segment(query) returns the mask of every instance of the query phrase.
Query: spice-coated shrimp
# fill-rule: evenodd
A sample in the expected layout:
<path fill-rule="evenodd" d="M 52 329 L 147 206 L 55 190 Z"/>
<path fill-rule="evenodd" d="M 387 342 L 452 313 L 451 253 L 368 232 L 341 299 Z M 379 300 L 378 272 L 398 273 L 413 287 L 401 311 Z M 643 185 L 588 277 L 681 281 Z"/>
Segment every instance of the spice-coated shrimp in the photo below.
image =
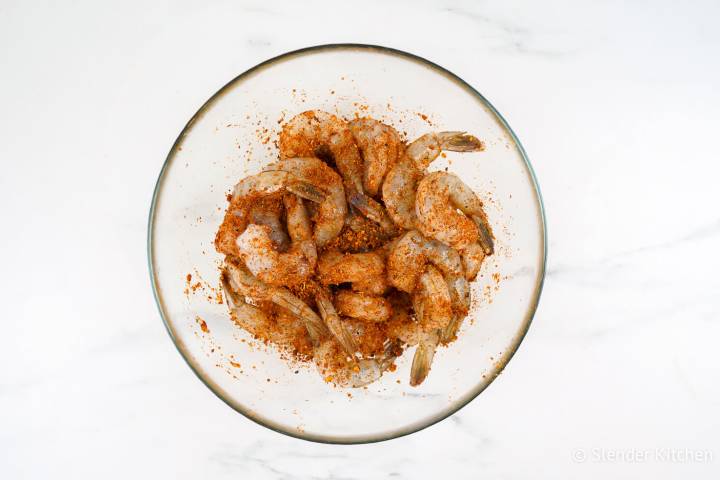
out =
<path fill-rule="evenodd" d="M 297 243 L 304 256 L 309 260 L 311 270 L 315 268 L 317 261 L 317 249 L 313 239 L 313 232 L 311 223 L 303 200 L 294 194 L 286 194 L 283 198 L 283 202 L 285 209 L 287 226 L 287 230 L 293 243 Z"/>
<path fill-rule="evenodd" d="M 431 265 L 427 265 L 425 270 L 419 279 L 418 286 L 412 295 L 413 306 L 415 311 L 417 320 L 425 331 L 430 331 L 444 328 L 449 324 L 452 318 L 452 299 L 448 287 L 447 282 L 438 269 Z"/>
<path fill-rule="evenodd" d="M 243 265 L 225 261 L 224 275 L 231 290 L 256 302 L 268 301 L 288 310 L 303 322 L 314 344 L 319 343 L 323 336 L 329 333 L 327 327 L 320 317 L 306 304 L 286 289 L 281 287 L 275 287 L 268 285 L 254 277 Z"/>
<path fill-rule="evenodd" d="M 346 316 L 370 322 L 383 322 L 389 318 L 392 310 L 389 301 L 383 297 L 378 295 L 371 295 L 360 292 L 355 292 L 348 290 L 340 290 L 335 297 L 335 305 L 339 313 Z"/>
<path fill-rule="evenodd" d="M 470 287 L 467 279 L 463 276 L 457 276 L 449 274 L 444 275 L 446 281 L 451 299 L 452 311 L 452 316 L 451 320 L 445 327 L 440 330 L 440 336 L 439 340 L 444 343 L 450 343 L 455 337 L 462 324 L 463 319 L 467 316 L 470 306 L 471 297 L 470 294 Z"/>
<path fill-rule="evenodd" d="M 257 338 L 274 343 L 289 349 L 308 351 L 312 347 L 307 337 L 307 331 L 302 321 L 293 315 L 278 309 L 275 313 L 276 321 L 271 320 L 269 313 L 253 305 L 246 303 L 242 297 L 232 289 L 227 278 L 224 275 L 221 279 L 222 287 L 234 320 L 237 324 Z"/>
<path fill-rule="evenodd" d="M 408 147 L 406 153 L 407 157 L 411 159 L 419 170 L 425 170 L 429 165 L 433 161 L 439 156 L 442 151 L 467 152 L 475 152 L 484 150 L 484 146 L 483 142 L 473 136 L 460 131 L 446 131 L 444 132 L 434 132 L 423 135 L 411 143 Z"/>
<path fill-rule="evenodd" d="M 316 288 L 314 298 L 322 319 L 306 304 L 301 300 L 284 288 L 274 287 L 266 284 L 252 276 L 250 272 L 241 266 L 236 265 L 230 262 L 226 262 L 229 284 L 234 290 L 257 301 L 269 301 L 288 310 L 303 321 L 314 344 L 318 343 L 324 335 L 332 335 L 346 351 L 346 354 L 352 356 L 356 349 L 351 336 L 347 330 L 342 324 L 327 295 L 321 288 Z"/>
<path fill-rule="evenodd" d="M 276 249 L 280 251 L 285 251 L 290 248 L 290 240 L 285 228 L 282 223 L 282 204 L 278 201 L 268 203 L 269 202 L 261 202 L 254 204 L 250 209 L 249 222 L 258 225 L 263 225 L 269 227 L 270 231 L 269 235 Z"/>
<path fill-rule="evenodd" d="M 438 269 L 429 264 L 419 280 L 418 287 L 413 294 L 413 305 L 417 321 L 424 332 L 421 336 L 413 358 L 411 369 L 410 385 L 415 386 L 420 384 L 426 377 L 430 370 L 435 350 L 439 342 L 441 332 L 453 322 L 453 303 L 447 282 Z"/>
<path fill-rule="evenodd" d="M 387 274 L 390 284 L 403 291 L 410 293 L 414 291 L 418 280 L 428 262 L 432 263 L 439 268 L 443 273 L 458 276 L 463 275 L 463 267 L 460 255 L 455 249 L 435 240 L 426 238 L 416 230 L 411 230 L 404 234 L 391 250 L 387 262 Z"/>
<path fill-rule="evenodd" d="M 281 158 L 317 156 L 322 157 L 331 157 L 343 179 L 348 202 L 365 216 L 379 224 L 388 231 L 393 231 L 395 227 L 382 206 L 364 193 L 363 182 L 363 168 L 362 159 L 347 122 L 330 113 L 318 110 L 314 110 L 301 113 L 292 118 L 283 128 L 280 134 L 279 145 Z"/>
<path fill-rule="evenodd" d="M 312 233 L 306 210 L 301 200 L 293 194 L 285 194 L 284 199 L 287 221 L 291 242 L 290 249 L 286 252 L 279 252 L 272 243 L 272 231 L 270 227 L 262 225 L 250 224 L 236 241 L 240 258 L 244 260 L 245 264 L 252 274 L 262 281 L 271 285 L 280 286 L 291 286 L 305 281 L 313 271 L 317 260 L 317 254 L 315 246 L 312 240 Z"/>
<path fill-rule="evenodd" d="M 398 134 L 395 129 L 372 118 L 360 118 L 350 122 L 349 126 L 356 143 L 362 154 L 363 160 L 363 185 L 365 192 L 374 197 L 378 194 L 383 181 L 388 170 L 397 160 L 402 150 L 403 145 Z"/>
<path fill-rule="evenodd" d="M 468 134 L 452 131 L 427 133 L 406 146 L 394 128 L 372 118 L 358 118 L 350 122 L 324 111 L 314 110 L 295 115 L 283 128 L 279 138 L 280 160 L 267 165 L 261 172 L 235 184 L 225 218 L 215 237 L 216 250 L 226 255 L 221 280 L 234 321 L 259 339 L 284 347 L 299 359 L 312 359 L 325 380 L 342 387 L 361 387 L 379 379 L 406 347 L 415 346 L 409 381 L 413 387 L 423 382 L 429 373 L 437 347 L 454 341 L 471 305 L 470 281 L 476 277 L 486 256 L 494 253 L 493 236 L 480 199 L 457 176 L 442 172 L 428 173 L 427 168 L 443 151 L 470 152 L 484 150 L 483 142 Z"/>
<path fill-rule="evenodd" d="M 373 295 L 382 295 L 386 293 L 390 286 L 386 276 L 383 272 L 382 274 L 371 276 L 351 283 L 351 287 L 353 291 Z"/>
<path fill-rule="evenodd" d="M 406 229 L 411 229 L 415 228 L 416 215 L 415 210 L 415 194 L 418 182 L 422 179 L 425 169 L 444 151 L 470 152 L 484 150 L 484 144 L 474 136 L 468 135 L 463 132 L 440 132 L 426 134 L 413 141 L 407 148 L 404 154 L 390 170 L 387 175 L 383 184 L 382 191 L 383 199 L 388 213 L 394 222 Z"/>
<path fill-rule="evenodd" d="M 232 195 L 232 200 L 249 199 L 284 193 L 288 191 L 315 202 L 322 202 L 326 195 L 320 182 L 315 183 L 299 177 L 287 171 L 272 170 L 274 171 L 264 171 L 252 176 L 246 177 L 241 180 L 235 185 Z"/>
<path fill-rule="evenodd" d="M 340 176 L 332 169 L 319 159 L 306 157 L 307 158 L 287 158 L 267 166 L 265 170 L 269 172 L 276 171 L 292 175 L 296 178 L 320 188 L 326 193 L 323 199 L 317 203 L 317 207 L 312 219 L 314 224 L 313 230 L 314 239 L 317 246 L 322 247 L 337 236 L 342 229 L 347 212 L 347 208 L 344 190 Z M 292 192 L 303 198 L 308 197 Z"/>
<path fill-rule="evenodd" d="M 410 297 L 406 293 L 395 291 L 388 297 L 392 307 L 392 312 L 390 317 L 387 321 L 383 323 L 388 338 L 392 340 L 398 340 L 404 344 L 411 346 L 417 345 L 424 332 L 415 318 Z"/>
<path fill-rule="evenodd" d="M 322 253 L 318 260 L 318 275 L 320 282 L 324 285 L 338 285 L 342 283 L 351 283 L 352 289 L 357 292 L 362 292 L 374 295 L 383 295 L 389 287 L 386 274 L 385 263 L 385 255 L 382 248 L 374 251 L 362 253 L 342 253 L 336 250 L 328 250 Z"/>
<path fill-rule="evenodd" d="M 316 303 L 324 322 L 337 342 L 341 345 L 347 355 L 351 356 L 354 360 L 354 355 L 357 350 L 357 347 L 346 325 L 345 326 L 337 313 L 329 296 L 322 288 L 318 288 L 316 295 Z"/>
<path fill-rule="evenodd" d="M 239 256 L 245 263 L 250 272 L 260 280 L 270 285 L 279 286 L 291 286 L 302 282 L 307 279 L 312 272 L 311 261 L 305 254 L 300 243 L 293 242 L 289 251 L 282 253 L 276 250 L 270 236 L 271 229 L 263 225 L 249 224 L 237 240 Z"/>
<path fill-rule="evenodd" d="M 369 277 L 377 277 L 385 274 L 385 264 L 383 256 L 377 252 L 357 253 L 342 253 L 336 250 L 329 250 L 322 253 L 318 260 L 318 270 L 320 282 L 324 285 L 337 285 L 342 283 L 363 281 Z"/>
<path fill-rule="evenodd" d="M 225 217 L 216 235 L 215 244 L 218 251 L 225 254 L 237 256 L 238 252 L 236 242 L 238 236 L 243 233 L 249 223 L 270 227 L 269 235 L 276 249 L 282 251 L 288 248 L 288 238 L 281 224 L 282 208 L 281 198 L 284 193 L 293 192 L 300 196 L 313 202 L 319 202 L 326 203 L 326 185 L 320 182 L 307 181 L 290 172 L 276 171 L 262 172 L 242 179 L 235 185 Z"/>
<path fill-rule="evenodd" d="M 461 253 L 462 260 L 465 273 L 465 278 L 470 281 L 475 279 L 481 267 L 486 256 L 483 247 L 478 243 L 473 243 L 464 247 Z"/>
<path fill-rule="evenodd" d="M 416 209 L 418 229 L 425 235 L 447 244 L 461 251 L 471 244 L 479 242 L 486 255 L 491 255 L 494 249 L 492 232 L 483 209 L 483 203 L 477 196 L 460 178 L 453 174 L 445 172 L 433 172 L 425 177 L 418 185 L 416 197 Z"/>
<path fill-rule="evenodd" d="M 395 345 L 391 342 L 387 342 L 384 352 L 376 357 L 361 359 L 355 362 L 347 361 L 344 353 L 337 343 L 330 338 L 315 347 L 313 358 L 319 372 L 326 380 L 332 382 L 341 387 L 352 388 L 360 388 L 378 380 L 395 360 Z"/>

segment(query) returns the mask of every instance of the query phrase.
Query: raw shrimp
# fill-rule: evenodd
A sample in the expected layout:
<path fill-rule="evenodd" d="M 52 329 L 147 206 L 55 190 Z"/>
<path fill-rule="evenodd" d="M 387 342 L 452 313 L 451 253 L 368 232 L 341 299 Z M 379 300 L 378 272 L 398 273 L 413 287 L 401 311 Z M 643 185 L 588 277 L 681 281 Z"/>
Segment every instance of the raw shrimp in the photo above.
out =
<path fill-rule="evenodd" d="M 372 118 L 360 118 L 350 122 L 349 126 L 358 147 L 362 155 L 364 164 L 363 177 L 363 185 L 365 192 L 374 197 L 378 194 L 383 181 L 388 170 L 397 160 L 402 149 L 402 143 L 395 129 Z"/>
<path fill-rule="evenodd" d="M 281 221 L 283 207 L 282 202 L 278 195 L 259 197 L 250 200 L 241 197 L 231 201 L 222 223 L 216 235 L 215 244 L 218 251 L 225 254 L 235 256 L 239 255 L 236 242 L 237 238 L 246 228 L 249 223 L 254 223 L 258 225 L 266 225 L 271 229 L 270 236 L 276 249 L 282 252 L 289 248 L 289 239 Z"/>
<path fill-rule="evenodd" d="M 269 236 L 277 250 L 283 252 L 290 248 L 290 240 L 281 220 L 282 214 L 282 209 L 279 201 L 274 201 L 269 205 L 265 204 L 269 202 L 261 202 L 252 206 L 250 210 L 249 222 L 258 225 L 263 225 L 269 227 L 270 231 Z"/>
<path fill-rule="evenodd" d="M 389 342 L 384 352 L 375 358 L 367 358 L 352 362 L 347 361 L 336 342 L 328 339 L 316 347 L 314 353 L 314 361 L 319 371 L 326 381 L 332 382 L 341 387 L 350 388 L 360 388 L 378 380 L 382 375 L 393 363 L 396 357 L 395 352 L 395 345 Z"/>
<path fill-rule="evenodd" d="M 418 282 L 418 286 L 412 296 L 413 304 L 417 319 L 424 331 L 430 331 L 444 328 L 451 322 L 452 316 L 452 299 L 449 291 L 447 282 L 438 269 L 431 265 L 427 265 L 426 269 L 420 277 Z"/>
<path fill-rule="evenodd" d="M 391 307 L 389 301 L 381 296 L 370 295 L 363 293 L 346 290 L 340 290 L 335 297 L 335 305 L 339 313 L 350 317 L 371 322 L 384 322 L 390 317 L 391 311 Z"/>
<path fill-rule="evenodd" d="M 278 224 L 281 206 L 277 201 L 284 192 L 294 192 L 298 195 L 314 202 L 325 202 L 326 194 L 324 190 L 326 183 L 303 179 L 290 172 L 280 171 L 266 171 L 258 174 L 244 178 L 235 185 L 228 209 L 222 224 L 218 230 L 215 241 L 216 249 L 223 253 L 236 256 L 239 254 L 236 243 L 237 238 L 246 228 L 250 222 L 271 227 L 270 237 L 275 242 L 275 246 L 281 251 L 288 246 L 282 244 L 283 238 L 278 235 Z M 344 218 L 345 210 L 340 215 Z M 344 194 L 342 200 L 344 206 Z"/>
<path fill-rule="evenodd" d="M 440 339 L 441 332 L 453 322 L 452 300 L 447 283 L 438 270 L 429 265 L 426 270 L 420 278 L 419 287 L 413 295 L 413 304 L 417 320 L 422 329 L 411 367 L 410 386 L 416 386 L 423 382 L 430 370 L 436 349 Z"/>
<path fill-rule="evenodd" d="M 323 158 L 331 157 L 343 179 L 349 203 L 364 215 L 379 224 L 388 231 L 393 231 L 395 227 L 382 206 L 364 193 L 363 184 L 363 168 L 362 159 L 347 123 L 336 116 L 320 110 L 314 110 L 301 113 L 292 118 L 282 129 L 279 139 L 279 145 L 281 158 L 317 156 Z"/>
<path fill-rule="evenodd" d="M 279 143 L 280 155 L 283 159 L 295 157 L 331 157 L 345 182 L 346 188 L 353 191 L 362 192 L 362 159 L 346 122 L 334 115 L 320 110 L 309 110 L 301 113 L 292 118 L 283 128 L 279 136 Z"/>
<path fill-rule="evenodd" d="M 430 370 L 436 349 L 440 342 L 449 343 L 455 338 L 460 327 L 469 310 L 470 300 L 469 284 L 463 276 L 446 275 L 445 277 L 451 302 L 452 310 L 449 321 L 444 327 L 428 331 L 419 331 L 415 338 L 418 344 L 413 359 L 410 377 L 410 386 L 416 386 L 423 382 Z M 420 308 L 419 317 L 427 314 L 427 304 L 423 304 Z"/>
<path fill-rule="evenodd" d="M 315 202 L 322 202 L 325 198 L 324 185 L 319 182 L 312 182 L 287 171 L 273 170 L 267 170 L 254 175 L 244 178 L 235 185 L 232 195 L 232 200 L 249 199 L 251 200 L 259 197 L 263 197 L 288 191 Z"/>
<path fill-rule="evenodd" d="M 315 268 L 317 261 L 317 250 L 316 245 L 313 239 L 313 232 L 307 210 L 302 199 L 293 194 L 287 194 L 282 198 L 285 208 L 287 223 L 287 230 L 293 243 L 298 245 L 298 247 L 308 261 L 311 269 Z"/>
<path fill-rule="evenodd" d="M 423 173 L 415 167 L 412 161 L 407 156 L 403 156 L 387 174 L 382 187 L 382 196 L 387 212 L 393 221 L 404 229 L 411 229 L 415 228 L 415 222 L 416 218 L 414 205 L 415 203 L 415 192 L 418 183 L 423 176 Z"/>
<path fill-rule="evenodd" d="M 381 354 L 384 350 L 385 343 L 388 339 L 384 331 L 384 323 L 379 323 L 369 322 L 358 319 L 343 317 L 343 323 L 349 331 L 359 349 L 362 358 L 366 358 Z"/>
<path fill-rule="evenodd" d="M 347 355 L 351 356 L 354 360 L 354 355 L 357 349 L 357 347 L 350 333 L 337 313 L 327 293 L 322 289 L 318 287 L 316 295 L 316 304 L 325 323 L 333 336 L 342 347 Z"/>
<path fill-rule="evenodd" d="M 232 290 L 257 302 L 269 301 L 291 312 L 303 322 L 314 344 L 318 344 L 321 339 L 329 330 L 320 317 L 308 306 L 285 288 L 270 286 L 254 277 L 243 265 L 226 261 L 224 276 Z"/>
<path fill-rule="evenodd" d="M 417 345 L 423 333 L 420 325 L 413 316 L 411 300 L 407 294 L 395 291 L 389 297 L 392 309 L 392 313 L 389 319 L 383 325 L 389 339 L 398 340 L 410 346 Z"/>
<path fill-rule="evenodd" d="M 276 317 L 275 321 L 263 310 L 253 305 L 246 303 L 243 298 L 232 289 L 227 278 L 224 275 L 221 279 L 222 287 L 234 320 L 237 324 L 257 338 L 274 343 L 297 352 L 307 353 L 311 352 L 312 346 L 306 335 L 307 330 L 301 321 L 295 316 L 280 309 L 273 313 Z"/>
<path fill-rule="evenodd" d="M 398 242 L 389 257 L 387 267 L 389 280 L 396 288 L 408 292 L 413 292 L 427 262 L 434 264 L 438 268 L 446 282 L 452 309 L 452 319 L 443 330 L 442 340 L 446 341 L 454 336 L 463 318 L 467 315 L 470 304 L 470 291 L 468 282 L 464 274 L 463 266 L 460 255 L 455 250 L 440 242 L 429 240 L 416 231 L 408 231 Z"/>
<path fill-rule="evenodd" d="M 475 279 L 479 271 L 486 256 L 482 246 L 478 243 L 471 243 L 463 248 L 461 252 L 461 256 L 465 273 L 465 278 L 470 281 Z"/>
<path fill-rule="evenodd" d="M 235 315 L 235 320 L 239 323 L 241 327 L 245 329 L 255 336 L 259 336 L 269 322 L 268 316 L 263 310 L 253 305 L 248 304 L 244 300 L 231 286 L 227 275 L 221 276 L 221 284 L 228 304 L 231 310 Z"/>
<path fill-rule="evenodd" d="M 311 275 L 313 266 L 311 258 L 306 255 L 303 242 L 293 242 L 289 252 L 281 253 L 275 249 L 270 236 L 271 229 L 266 226 L 250 224 L 238 238 L 237 243 L 240 258 L 244 261 L 248 269 L 260 280 L 270 285 L 279 286 L 292 286 L 303 282 Z"/>
<path fill-rule="evenodd" d="M 447 344 L 455 338 L 464 318 L 467 316 L 470 306 L 471 299 L 470 294 L 470 287 L 467 279 L 463 276 L 458 276 L 445 274 L 445 278 L 450 296 L 452 308 L 452 316 L 451 320 L 444 328 L 440 330 L 440 341 Z"/>
<path fill-rule="evenodd" d="M 323 334 L 330 333 L 343 347 L 348 355 L 352 356 L 356 348 L 349 333 L 342 323 L 326 293 L 319 287 L 315 287 L 315 301 L 323 319 L 321 319 L 303 302 L 287 290 L 283 288 L 269 286 L 252 276 L 249 272 L 238 266 L 226 262 L 230 276 L 229 281 L 231 286 L 240 293 L 248 296 L 256 301 L 269 301 L 288 310 L 304 321 L 314 344 L 318 342 Z"/>
<path fill-rule="evenodd" d="M 342 180 L 336 172 L 320 160 L 315 158 L 287 158 L 266 167 L 267 172 L 285 172 L 309 184 L 321 186 L 326 194 L 323 200 L 316 203 L 315 213 L 312 219 L 314 223 L 313 232 L 314 241 L 317 247 L 322 247 L 337 236 L 342 229 L 347 212 L 347 208 Z M 307 196 L 295 193 L 300 197 L 308 200 Z"/>
<path fill-rule="evenodd" d="M 483 142 L 473 136 L 460 131 L 447 131 L 443 132 L 434 132 L 423 135 L 411 143 L 407 149 L 406 154 L 415 164 L 416 168 L 422 171 L 426 169 L 432 161 L 438 157 L 442 151 L 467 152 L 475 152 L 484 150 L 484 146 Z"/>
<path fill-rule="evenodd" d="M 381 295 L 385 294 L 390 286 L 384 273 L 373 276 L 369 276 L 364 279 L 356 281 L 351 283 L 351 287 L 353 291 L 374 295 Z"/>
<path fill-rule="evenodd" d="M 452 312 L 456 316 L 463 317 L 467 315 L 470 307 L 471 297 L 469 281 L 462 275 L 444 274 L 444 278 L 446 282 L 451 301 Z"/>
<path fill-rule="evenodd" d="M 318 260 L 318 270 L 320 282 L 324 285 L 335 285 L 348 282 L 360 282 L 370 277 L 377 277 L 385 275 L 385 263 L 382 255 L 376 252 L 360 253 L 342 253 L 336 250 L 329 250 L 322 253 Z"/>
<path fill-rule="evenodd" d="M 394 222 L 406 229 L 414 229 L 416 220 L 415 199 L 417 185 L 430 163 L 438 157 L 443 150 L 450 151 L 467 152 L 484 150 L 484 144 L 476 138 L 463 132 L 441 132 L 424 134 L 409 145 L 404 154 L 386 176 L 382 189 L 382 195 L 388 213 Z"/>
<path fill-rule="evenodd" d="M 463 267 L 460 255 L 452 248 L 440 242 L 426 238 L 416 230 L 411 230 L 401 237 L 392 249 L 387 259 L 387 274 L 390 284 L 403 291 L 410 293 L 414 291 L 418 280 L 428 262 L 432 263 L 439 268 L 446 275 L 463 276 Z"/>
<path fill-rule="evenodd" d="M 415 206 L 418 228 L 423 234 L 447 244 L 461 251 L 473 243 L 479 242 L 486 255 L 491 255 L 494 249 L 492 233 L 483 209 L 483 204 L 473 191 L 455 175 L 447 172 L 434 172 L 424 177 L 418 185 Z"/>
<path fill-rule="evenodd" d="M 444 150 L 460 152 L 479 151 L 485 147 L 479 139 L 461 132 L 431 132 L 406 145 L 392 127 L 367 117 L 349 122 L 324 111 L 306 111 L 291 119 L 283 128 L 279 138 L 280 158 L 257 174 L 241 180 L 234 187 L 223 223 L 215 236 L 216 249 L 226 255 L 221 280 L 233 320 L 259 340 L 277 345 L 299 360 L 312 359 L 325 380 L 341 387 L 362 387 L 379 379 L 393 364 L 405 346 L 415 346 L 409 383 L 416 387 L 428 376 L 437 347 L 454 341 L 471 305 L 470 281 L 476 277 L 486 256 L 493 253 L 493 236 L 479 198 L 456 175 L 426 172 L 429 166 Z"/>
<path fill-rule="evenodd" d="M 300 198 L 293 194 L 286 194 L 283 198 L 286 214 L 288 231 L 290 235 L 291 243 L 289 251 L 282 253 L 275 249 L 272 240 L 272 228 L 264 225 L 249 224 L 236 241 L 240 258 L 244 260 L 247 267 L 258 279 L 271 285 L 282 286 L 296 285 L 306 280 L 313 271 L 317 260 L 317 253 L 315 245 L 312 239 L 312 232 L 306 209 Z"/>
<path fill-rule="evenodd" d="M 389 287 L 385 269 L 385 256 L 382 248 L 374 251 L 363 253 L 342 253 L 336 250 L 327 250 L 318 258 L 318 274 L 320 281 L 323 285 L 337 285 L 343 283 L 351 283 L 352 290 L 373 295 L 383 295 Z"/>

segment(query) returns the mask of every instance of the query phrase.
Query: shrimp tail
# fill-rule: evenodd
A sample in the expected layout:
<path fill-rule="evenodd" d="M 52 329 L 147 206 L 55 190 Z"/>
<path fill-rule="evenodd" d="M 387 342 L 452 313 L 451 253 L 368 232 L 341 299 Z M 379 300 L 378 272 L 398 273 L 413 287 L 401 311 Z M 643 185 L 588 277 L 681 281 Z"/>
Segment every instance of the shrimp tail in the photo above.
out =
<path fill-rule="evenodd" d="M 430 371 L 436 348 L 439 340 L 439 336 L 435 331 L 420 342 L 417 347 L 412 362 L 410 376 L 410 386 L 418 386 L 424 381 Z"/>
<path fill-rule="evenodd" d="M 448 131 L 437 133 L 437 137 L 441 150 L 444 150 L 458 152 L 470 152 L 483 151 L 485 147 L 484 143 L 473 135 L 470 135 L 460 131 Z"/>
<path fill-rule="evenodd" d="M 227 300 L 231 307 L 239 305 L 243 301 L 239 295 L 235 291 L 231 286 L 229 276 L 227 272 L 223 271 L 221 275 L 221 284 Z"/>
<path fill-rule="evenodd" d="M 322 318 L 330 332 L 349 356 L 354 357 L 354 353 L 358 349 L 350 333 L 338 315 L 332 303 L 325 292 L 319 289 L 315 299 Z"/>
<path fill-rule="evenodd" d="M 296 181 L 289 182 L 287 186 L 288 191 L 293 193 L 300 197 L 316 203 L 321 203 L 326 199 L 327 194 L 317 187 L 307 182 L 300 180 L 294 180 Z"/>
<path fill-rule="evenodd" d="M 393 234 L 396 232 L 397 228 L 388 215 L 384 208 L 377 202 L 363 193 L 357 191 L 349 192 L 348 198 L 348 202 L 363 215 L 367 218 L 380 225 L 384 232 L 389 234 Z"/>
<path fill-rule="evenodd" d="M 479 236 L 479 242 L 485 254 L 490 257 L 494 252 L 494 236 L 487 220 L 484 216 L 476 215 L 472 215 L 472 219 L 478 228 Z"/>
<path fill-rule="evenodd" d="M 321 318 L 301 300 L 284 288 L 274 288 L 270 295 L 270 298 L 272 302 L 288 310 L 303 321 L 303 322 L 314 345 L 318 345 L 322 337 L 328 331 Z"/>
<path fill-rule="evenodd" d="M 449 343 L 455 338 L 460 327 L 462 323 L 462 317 L 458 315 L 454 315 L 452 319 L 445 328 L 442 329 L 440 333 L 440 341 L 445 344 Z"/>
<path fill-rule="evenodd" d="M 359 388 L 367 385 L 380 379 L 384 372 L 387 371 L 396 359 L 395 353 L 399 347 L 398 342 L 386 342 L 383 354 L 378 357 L 370 359 L 363 359 L 359 360 L 354 368 L 350 378 L 350 383 L 353 388 Z"/>

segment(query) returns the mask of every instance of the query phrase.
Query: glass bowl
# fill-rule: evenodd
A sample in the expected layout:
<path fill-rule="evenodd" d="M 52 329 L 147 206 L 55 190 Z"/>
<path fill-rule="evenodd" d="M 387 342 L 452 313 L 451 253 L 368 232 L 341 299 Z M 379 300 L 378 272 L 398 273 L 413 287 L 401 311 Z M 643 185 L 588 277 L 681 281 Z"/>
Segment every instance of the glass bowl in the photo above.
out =
<path fill-rule="evenodd" d="M 266 427 L 299 438 L 328 443 L 359 443 L 385 440 L 418 431 L 454 413 L 483 391 L 506 365 L 526 333 L 537 306 L 544 278 L 546 250 L 544 213 L 538 187 L 525 152 L 507 123 L 482 95 L 458 77 L 439 66 L 411 54 L 382 47 L 363 45 L 325 45 L 287 53 L 258 65 L 229 82 L 197 111 L 177 138 L 160 173 L 151 205 L 148 236 L 148 254 L 152 286 L 162 319 L 176 347 L 197 376 L 224 402 L 250 419 Z M 397 369 L 363 389 L 343 389 L 326 384 L 314 368 L 287 362 L 273 348 L 257 343 L 231 321 L 225 304 L 220 304 L 219 270 L 222 258 L 213 248 L 213 239 L 227 205 L 226 195 L 237 181 L 277 157 L 276 138 L 282 122 L 307 109 L 324 109 L 348 118 L 365 114 L 389 122 L 411 139 L 430 131 L 465 130 L 486 141 L 486 151 L 475 153 L 449 153 L 432 164 L 431 170 L 450 168 L 483 198 L 497 239 L 496 254 L 485 262 L 478 280 L 472 284 L 474 303 L 456 342 L 438 349 L 429 377 L 417 388 L 408 385 L 412 348 L 397 361 Z"/>

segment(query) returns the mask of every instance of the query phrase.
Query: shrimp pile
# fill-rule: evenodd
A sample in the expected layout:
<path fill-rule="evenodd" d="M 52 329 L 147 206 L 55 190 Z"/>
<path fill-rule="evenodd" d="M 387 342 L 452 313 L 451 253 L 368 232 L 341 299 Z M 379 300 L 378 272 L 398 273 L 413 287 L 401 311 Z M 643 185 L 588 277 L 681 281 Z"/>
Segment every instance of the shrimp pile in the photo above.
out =
<path fill-rule="evenodd" d="M 279 139 L 280 158 L 267 165 L 260 173 L 242 179 L 234 186 L 225 216 L 215 238 L 216 250 L 225 256 L 220 278 L 233 320 L 258 339 L 273 344 L 301 360 L 313 362 L 325 380 L 343 387 L 362 387 L 379 379 L 383 372 L 395 369 L 395 361 L 408 347 L 415 347 L 409 384 L 416 387 L 428 376 L 437 347 L 454 342 L 472 301 L 469 283 L 475 279 L 485 258 L 494 252 L 494 237 L 480 198 L 455 174 L 440 171 L 428 173 L 428 167 L 443 151 L 472 152 L 484 150 L 482 141 L 461 131 L 430 132 L 406 145 L 394 128 L 369 117 L 348 122 L 330 113 L 315 110 L 300 113 L 283 126 Z"/>

